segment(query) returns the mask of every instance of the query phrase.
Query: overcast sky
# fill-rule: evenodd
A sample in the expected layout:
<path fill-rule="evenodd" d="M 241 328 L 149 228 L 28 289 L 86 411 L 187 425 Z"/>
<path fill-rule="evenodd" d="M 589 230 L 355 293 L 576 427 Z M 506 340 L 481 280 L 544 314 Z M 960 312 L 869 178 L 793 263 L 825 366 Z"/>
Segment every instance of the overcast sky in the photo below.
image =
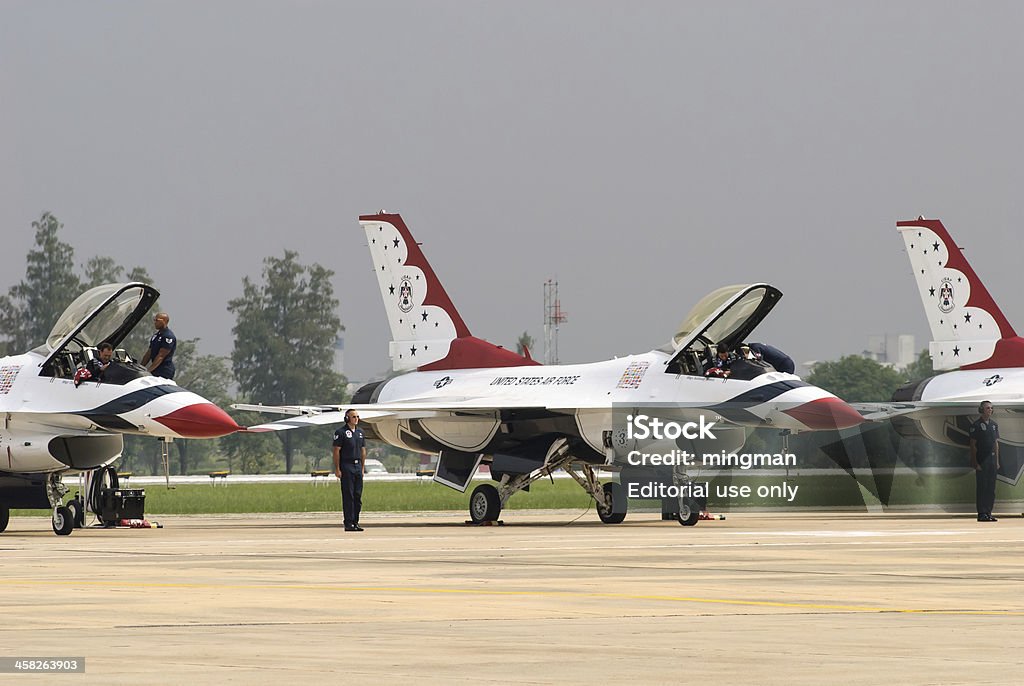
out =
<path fill-rule="evenodd" d="M 523 329 L 542 339 L 542 283 L 556 276 L 569 320 L 560 330 L 562 361 L 590 361 L 646 350 L 666 342 L 696 299 L 720 285 L 767 280 L 786 295 L 753 338 L 774 343 L 802 361 L 860 352 L 872 333 L 914 333 L 923 348 L 931 337 L 894 222 L 920 214 L 942 218 L 1017 329 L 1024 330 L 1018 247 L 1021 226 L 1024 3 L 500 2 L 7 2 L 0 3 L 0 227 L 0 291 L 22 279 L 33 236 L 30 224 L 46 209 L 58 215 L 79 262 L 103 252 L 125 266 L 144 265 L 154 278 L 179 338 L 201 337 L 201 352 L 229 354 L 233 319 L 225 308 L 246 275 L 258 276 L 263 258 L 292 249 L 335 270 L 350 378 L 364 381 L 389 368 L 387 324 L 357 216 L 383 208 L 401 212 L 475 335 L 511 347 Z"/>

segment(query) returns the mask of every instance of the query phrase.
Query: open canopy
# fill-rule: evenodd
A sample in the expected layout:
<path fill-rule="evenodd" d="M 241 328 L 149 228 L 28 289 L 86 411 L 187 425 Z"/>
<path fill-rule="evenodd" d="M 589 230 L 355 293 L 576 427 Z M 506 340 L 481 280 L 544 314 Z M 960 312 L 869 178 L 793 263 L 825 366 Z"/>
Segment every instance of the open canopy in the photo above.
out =
<path fill-rule="evenodd" d="M 101 285 L 87 291 L 74 300 L 58 319 L 46 341 L 45 348 L 49 355 L 47 362 L 62 351 L 73 353 L 106 341 L 116 348 L 147 313 L 159 297 L 159 292 L 151 286 L 138 282 L 132 283 Z"/>
<path fill-rule="evenodd" d="M 744 340 L 768 314 L 782 296 L 781 291 L 767 284 L 758 284 L 725 286 L 708 294 L 697 303 L 680 325 L 673 339 L 673 347 L 677 349 L 700 337 L 712 344 L 723 342 L 733 346 Z"/>
<path fill-rule="evenodd" d="M 768 284 L 755 284 L 726 286 L 713 291 L 699 301 L 683 321 L 672 340 L 672 346 L 675 354 L 668 369 L 672 371 L 693 367 L 692 373 L 697 373 L 700 367 L 686 364 L 687 358 L 710 359 L 710 350 L 719 343 L 724 343 L 731 349 L 744 342 L 782 297 L 781 291 Z"/>

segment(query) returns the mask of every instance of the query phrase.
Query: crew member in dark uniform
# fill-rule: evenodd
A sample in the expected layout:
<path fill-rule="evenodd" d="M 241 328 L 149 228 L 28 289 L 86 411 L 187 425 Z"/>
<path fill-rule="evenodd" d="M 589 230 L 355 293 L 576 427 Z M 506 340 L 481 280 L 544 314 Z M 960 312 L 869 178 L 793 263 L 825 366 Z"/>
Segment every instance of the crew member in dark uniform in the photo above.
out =
<path fill-rule="evenodd" d="M 795 373 L 795 364 L 792 358 L 782 351 L 775 347 L 764 343 L 750 343 L 748 347 L 758 358 L 763 360 L 774 367 L 777 371 L 791 374 Z"/>
<path fill-rule="evenodd" d="M 362 430 L 358 428 L 359 416 L 357 411 L 349 409 L 345 415 L 346 424 L 335 432 L 333 444 L 333 457 L 336 476 L 340 479 L 343 507 L 344 525 L 345 531 L 363 531 L 359 524 L 366 455 L 365 440 Z"/>
<path fill-rule="evenodd" d="M 995 497 L 996 477 L 999 466 L 999 434 L 998 425 L 991 419 L 993 410 L 991 402 L 985 401 L 980 404 L 978 409 L 981 417 L 969 427 L 970 463 L 976 474 L 976 490 L 977 522 L 993 522 L 998 521 L 992 515 Z"/>
<path fill-rule="evenodd" d="M 151 338 L 149 348 L 143 356 L 141 362 L 153 375 L 169 379 L 173 379 L 175 372 L 173 357 L 176 346 L 176 338 L 174 334 L 169 328 L 169 314 L 162 312 L 156 315 L 154 319 L 155 332 Z"/>
<path fill-rule="evenodd" d="M 113 346 L 107 342 L 102 342 L 97 346 L 98 358 L 90 359 L 86 366 L 90 373 L 93 381 L 105 381 L 104 376 L 111 363 L 113 352 Z"/>

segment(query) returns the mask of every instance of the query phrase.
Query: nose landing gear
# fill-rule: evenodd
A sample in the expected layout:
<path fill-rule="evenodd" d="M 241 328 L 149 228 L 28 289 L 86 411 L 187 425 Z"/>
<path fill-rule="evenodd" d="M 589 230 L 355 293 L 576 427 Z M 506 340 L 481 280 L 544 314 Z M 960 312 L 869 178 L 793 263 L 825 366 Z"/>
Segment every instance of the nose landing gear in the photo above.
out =
<path fill-rule="evenodd" d="M 69 507 L 61 505 L 54 508 L 51 522 L 54 533 L 61 536 L 69 535 L 75 527 L 74 515 Z"/>

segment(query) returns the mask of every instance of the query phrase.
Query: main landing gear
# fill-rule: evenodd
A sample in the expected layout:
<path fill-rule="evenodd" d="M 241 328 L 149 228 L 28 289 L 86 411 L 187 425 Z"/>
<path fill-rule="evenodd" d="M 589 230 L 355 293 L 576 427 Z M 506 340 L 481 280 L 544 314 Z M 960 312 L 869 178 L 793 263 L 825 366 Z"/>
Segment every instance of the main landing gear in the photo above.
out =
<path fill-rule="evenodd" d="M 603 524 L 618 524 L 624 521 L 628 508 L 627 490 L 623 484 L 609 481 L 601 483 L 592 465 L 577 460 L 570 452 L 568 439 L 560 438 L 550 446 L 542 466 L 528 473 L 514 475 L 504 474 L 497 485 L 489 483 L 480 484 L 470 493 L 469 512 L 472 523 L 483 524 L 497 521 L 504 506 L 510 497 L 539 479 L 550 476 L 556 469 L 562 469 L 572 478 L 594 499 L 598 516 Z M 690 496 L 691 479 L 686 473 L 677 471 L 672 474 L 672 483 L 678 488 L 681 495 L 676 499 L 666 500 L 665 517 L 676 520 L 683 526 L 692 527 L 703 519 L 723 519 L 724 517 L 707 514 L 706 498 Z"/>
<path fill-rule="evenodd" d="M 706 498 L 699 500 L 691 495 L 692 487 L 692 481 L 687 474 L 675 468 L 673 472 L 673 484 L 679 488 L 680 495 L 677 504 L 676 519 L 683 526 L 694 526 L 701 520 L 701 512 L 706 509 Z"/>
<path fill-rule="evenodd" d="M 609 524 L 618 524 L 624 521 L 627 511 L 627 500 L 625 490 L 621 484 L 612 482 L 600 483 L 592 467 L 588 464 L 570 465 L 564 467 L 565 471 L 587 491 L 595 501 L 598 515 L 602 523 Z"/>
<path fill-rule="evenodd" d="M 695 526 L 701 518 L 701 511 L 694 506 L 691 499 L 680 499 L 679 511 L 677 514 L 677 519 L 680 524 L 684 526 Z"/>
<path fill-rule="evenodd" d="M 621 484 L 613 482 L 605 482 L 602 487 L 604 498 L 604 503 L 598 502 L 597 507 L 600 520 L 606 524 L 619 524 L 625 519 L 627 506 L 626 502 L 625 492 Z"/>
<path fill-rule="evenodd" d="M 502 505 L 502 500 L 498 488 L 491 484 L 481 484 L 475 488 L 471 495 L 469 509 L 472 522 L 478 524 L 486 522 L 497 521 Z"/>

